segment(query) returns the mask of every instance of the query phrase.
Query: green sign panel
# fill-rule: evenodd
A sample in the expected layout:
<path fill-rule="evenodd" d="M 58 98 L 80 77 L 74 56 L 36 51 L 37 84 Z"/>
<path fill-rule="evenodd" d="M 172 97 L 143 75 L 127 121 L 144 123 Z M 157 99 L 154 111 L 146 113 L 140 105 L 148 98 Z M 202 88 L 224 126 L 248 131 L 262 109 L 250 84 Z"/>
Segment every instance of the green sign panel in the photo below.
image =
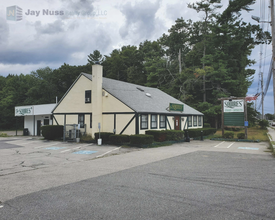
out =
<path fill-rule="evenodd" d="M 170 103 L 169 106 L 169 110 L 172 111 L 178 111 L 183 112 L 184 108 L 185 107 L 181 104 Z"/>
<path fill-rule="evenodd" d="M 225 112 L 224 115 L 224 126 L 244 126 L 244 113 L 242 112 L 228 112 L 230 113 Z"/>

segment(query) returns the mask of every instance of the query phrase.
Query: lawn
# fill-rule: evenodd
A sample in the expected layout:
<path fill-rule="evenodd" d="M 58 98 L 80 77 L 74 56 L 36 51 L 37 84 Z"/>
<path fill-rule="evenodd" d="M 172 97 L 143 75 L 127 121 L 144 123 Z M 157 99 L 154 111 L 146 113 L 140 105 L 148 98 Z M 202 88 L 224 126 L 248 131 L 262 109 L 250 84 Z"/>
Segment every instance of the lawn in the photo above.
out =
<path fill-rule="evenodd" d="M 251 140 L 270 141 L 269 140 L 267 134 L 267 130 L 260 129 L 259 127 L 250 127 L 252 128 L 248 128 L 247 131 L 248 139 Z M 214 137 L 222 137 L 222 130 L 220 129 L 215 133 Z M 242 129 L 239 131 L 234 131 L 234 138 L 237 138 L 237 134 L 240 133 L 244 133 L 245 131 L 246 130 Z M 224 131 L 227 132 L 227 130 Z"/>

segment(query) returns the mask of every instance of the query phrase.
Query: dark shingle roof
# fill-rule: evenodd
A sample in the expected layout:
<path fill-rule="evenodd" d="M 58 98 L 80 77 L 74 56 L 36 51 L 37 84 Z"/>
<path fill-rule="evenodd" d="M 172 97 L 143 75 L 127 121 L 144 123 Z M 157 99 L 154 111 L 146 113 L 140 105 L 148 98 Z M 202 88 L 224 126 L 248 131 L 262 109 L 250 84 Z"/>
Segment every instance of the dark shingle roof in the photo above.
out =
<path fill-rule="evenodd" d="M 172 113 L 168 111 L 169 107 L 169 103 L 181 104 L 184 105 L 184 112 L 177 112 L 173 111 L 173 115 L 174 114 L 189 115 L 203 115 L 202 113 L 187 105 L 171 96 L 160 90 L 156 88 L 147 87 L 125 82 L 107 78 L 103 77 L 103 86 L 102 84 L 103 89 L 121 101 L 135 111 L 139 113 L 156 113 L 163 114 Z M 92 81 L 92 75 L 84 73 L 81 73 L 84 75 Z"/>

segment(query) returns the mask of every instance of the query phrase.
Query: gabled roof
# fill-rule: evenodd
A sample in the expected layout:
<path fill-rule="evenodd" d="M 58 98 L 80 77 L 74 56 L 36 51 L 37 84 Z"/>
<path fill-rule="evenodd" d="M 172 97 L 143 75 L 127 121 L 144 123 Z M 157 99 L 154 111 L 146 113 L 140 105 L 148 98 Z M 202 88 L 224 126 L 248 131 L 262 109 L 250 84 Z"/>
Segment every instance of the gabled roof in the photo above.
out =
<path fill-rule="evenodd" d="M 132 109 L 136 112 L 141 113 L 153 113 L 166 114 L 171 113 L 177 115 L 177 114 L 182 115 L 203 115 L 202 113 L 187 105 L 171 96 L 160 90 L 156 88 L 147 87 L 125 82 L 107 78 L 103 77 L 103 83 L 102 88 L 122 102 Z M 181 104 L 184 105 L 184 112 L 177 112 L 175 111 L 171 112 L 166 109 L 169 109 L 169 103 Z M 80 73 L 85 76 L 92 81 L 92 74 Z"/>

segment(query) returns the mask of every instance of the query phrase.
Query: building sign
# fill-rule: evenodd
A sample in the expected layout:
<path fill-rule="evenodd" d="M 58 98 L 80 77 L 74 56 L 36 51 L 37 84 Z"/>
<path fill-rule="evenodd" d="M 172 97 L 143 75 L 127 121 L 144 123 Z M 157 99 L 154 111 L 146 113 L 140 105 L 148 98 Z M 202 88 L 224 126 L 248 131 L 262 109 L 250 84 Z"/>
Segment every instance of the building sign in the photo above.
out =
<path fill-rule="evenodd" d="M 224 112 L 244 112 L 244 100 L 234 100 L 228 101 L 230 100 L 224 100 Z"/>
<path fill-rule="evenodd" d="M 178 111 L 183 112 L 184 107 L 183 106 L 182 104 L 169 103 L 169 110 L 172 111 Z"/>
<path fill-rule="evenodd" d="M 15 116 L 22 116 L 29 115 L 33 115 L 33 107 L 31 106 L 26 106 L 22 107 L 15 107 Z"/>

